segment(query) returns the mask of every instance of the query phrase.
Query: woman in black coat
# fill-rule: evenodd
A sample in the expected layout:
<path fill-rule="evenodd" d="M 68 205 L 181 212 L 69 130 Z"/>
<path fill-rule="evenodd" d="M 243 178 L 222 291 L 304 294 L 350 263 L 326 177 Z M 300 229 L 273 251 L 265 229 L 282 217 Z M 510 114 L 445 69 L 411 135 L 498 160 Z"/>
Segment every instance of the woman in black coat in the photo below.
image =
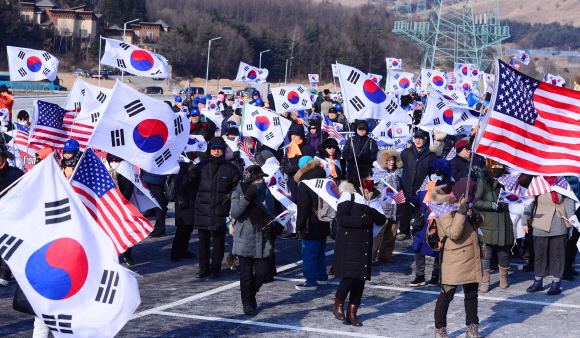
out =
<path fill-rule="evenodd" d="M 351 176 L 354 172 L 354 167 L 363 165 L 371 167 L 374 161 L 376 160 L 379 149 L 375 140 L 369 137 L 369 129 L 368 122 L 364 120 L 357 120 L 354 125 L 354 136 L 346 141 L 342 154 L 347 163 L 347 178 Z"/>
<path fill-rule="evenodd" d="M 337 209 L 336 217 L 339 226 L 335 246 L 334 269 L 335 276 L 342 279 L 337 290 L 333 310 L 336 319 L 343 320 L 345 319 L 354 326 L 363 326 L 358 320 L 356 314 L 362 298 L 365 282 L 371 278 L 371 264 L 373 237 L 373 223 L 383 227 L 387 219 L 382 213 L 369 205 L 378 204 L 380 211 L 380 192 L 374 188 L 374 182 L 372 178 L 372 169 L 367 166 L 360 166 L 347 182 L 343 182 L 339 188 L 341 195 Z M 350 292 L 350 301 L 346 317 L 344 311 L 344 305 L 346 298 Z M 364 190 L 361 194 L 361 184 Z M 362 181 L 359 181 L 359 174 Z"/>

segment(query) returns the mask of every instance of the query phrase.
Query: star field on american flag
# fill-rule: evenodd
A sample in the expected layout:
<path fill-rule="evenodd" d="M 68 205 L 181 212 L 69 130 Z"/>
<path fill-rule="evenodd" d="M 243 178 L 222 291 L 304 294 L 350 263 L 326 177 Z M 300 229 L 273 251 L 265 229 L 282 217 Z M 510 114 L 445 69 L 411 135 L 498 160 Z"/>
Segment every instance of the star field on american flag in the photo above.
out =
<path fill-rule="evenodd" d="M 91 151 L 86 153 L 78 168 L 73 180 L 77 181 L 93 191 L 100 198 L 116 186 L 113 180 L 107 171 L 106 168 L 97 156 Z"/>
<path fill-rule="evenodd" d="M 50 103 L 42 101 L 39 101 L 38 103 L 39 111 L 43 112 L 39 115 L 38 124 L 42 126 L 49 127 L 57 129 L 61 129 L 63 125 L 63 120 L 66 110 L 55 104 Z"/>
<path fill-rule="evenodd" d="M 533 98 L 534 92 L 540 83 L 539 81 L 520 73 L 516 74 L 511 68 L 500 62 L 500 74 L 496 77 L 499 79 L 498 88 L 497 99 L 495 103 L 494 110 L 517 119 L 529 125 L 534 125 L 535 121 L 538 117 L 538 113 L 534 107 Z"/>
<path fill-rule="evenodd" d="M 444 214 L 456 211 L 458 210 L 458 207 L 453 204 L 443 203 L 439 203 L 439 204 L 428 201 L 427 206 L 435 216 L 436 217 L 438 217 Z"/>
<path fill-rule="evenodd" d="M 498 178 L 496 178 L 497 181 L 504 186 L 506 191 L 512 192 L 515 193 L 519 193 L 519 181 L 520 174 L 516 175 L 504 175 Z"/>

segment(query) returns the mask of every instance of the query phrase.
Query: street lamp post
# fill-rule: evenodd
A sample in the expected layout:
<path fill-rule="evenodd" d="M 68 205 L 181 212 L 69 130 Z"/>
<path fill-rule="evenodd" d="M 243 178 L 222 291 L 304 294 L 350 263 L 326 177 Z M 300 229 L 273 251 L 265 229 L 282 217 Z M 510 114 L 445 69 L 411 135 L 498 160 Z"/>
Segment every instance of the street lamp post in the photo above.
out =
<path fill-rule="evenodd" d="M 208 77 L 209 71 L 210 50 L 211 48 L 211 41 L 221 39 L 221 37 L 217 37 L 219 38 L 210 39 L 209 41 L 208 48 L 208 56 L 207 61 L 206 76 L 205 93 L 207 96 Z"/>
<path fill-rule="evenodd" d="M 268 52 L 271 50 L 270 49 L 260 52 L 259 61 L 259 67 L 261 70 L 261 62 L 262 54 L 266 52 Z"/>
<path fill-rule="evenodd" d="M 286 63 L 285 78 L 285 87 L 287 84 L 287 78 L 288 62 L 290 60 L 294 58 L 292 57 L 287 59 L 286 58 Z"/>
<path fill-rule="evenodd" d="M 139 18 L 132 20 L 124 23 L 123 34 L 123 42 L 127 41 L 126 40 L 126 36 L 125 38 L 126 32 L 126 28 L 127 24 L 137 21 L 139 21 Z M 124 82 L 124 70 L 122 70 L 122 82 Z M 99 76 L 101 75 L 100 73 Z"/>

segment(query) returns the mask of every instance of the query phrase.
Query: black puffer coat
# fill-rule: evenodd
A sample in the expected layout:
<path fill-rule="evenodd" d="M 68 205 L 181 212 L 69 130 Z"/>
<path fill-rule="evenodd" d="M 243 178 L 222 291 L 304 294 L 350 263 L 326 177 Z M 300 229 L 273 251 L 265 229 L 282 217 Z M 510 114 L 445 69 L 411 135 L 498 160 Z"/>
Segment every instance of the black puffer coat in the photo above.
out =
<path fill-rule="evenodd" d="M 231 195 L 233 191 L 242 177 L 239 171 L 234 165 L 229 162 L 225 161 L 224 156 L 218 158 L 212 157 L 208 160 L 203 161 L 196 165 L 195 172 L 195 177 L 192 177 L 189 169 L 184 181 L 186 188 L 197 190 L 197 195 L 195 200 L 194 225 L 199 229 L 203 229 L 215 231 L 227 231 L 226 218 L 229 216 L 231 203 Z"/>
<path fill-rule="evenodd" d="M 23 171 L 15 167 L 9 166 L 9 164 L 5 162 L 5 166 L 1 169 L 0 170 L 0 192 L 1 192 L 6 188 L 9 186 L 21 176 L 24 174 Z"/>
<path fill-rule="evenodd" d="M 189 187 L 184 184 L 184 179 L 188 173 L 188 163 L 180 162 L 179 164 L 180 168 L 178 173 L 175 178 L 176 191 L 175 200 L 175 226 L 190 226 L 194 224 L 195 204 L 197 191 Z"/>
<path fill-rule="evenodd" d="M 335 244 L 334 259 L 334 272 L 336 277 L 341 278 L 353 278 L 361 280 L 370 280 L 371 276 L 372 253 L 373 239 L 373 225 L 368 226 L 364 226 L 362 222 L 362 216 L 364 216 L 362 209 L 362 205 L 356 202 L 351 202 L 352 194 L 358 195 L 359 202 L 363 202 L 360 194 L 360 190 L 356 190 L 353 184 L 346 182 L 342 182 L 339 188 L 340 193 L 348 193 L 348 197 L 343 201 L 338 204 L 336 217 L 339 226 Z M 375 224 L 380 225 L 384 225 L 386 221 L 386 217 L 376 210 L 372 209 L 371 216 Z M 372 199 L 376 199 L 380 198 L 380 192 L 374 188 Z"/>
<path fill-rule="evenodd" d="M 330 222 L 324 222 L 320 221 L 315 213 L 318 209 L 318 195 L 304 183 L 298 184 L 297 197 L 297 218 L 296 227 L 299 232 L 302 239 L 313 240 L 323 239 L 330 234 Z M 305 180 L 320 178 L 326 178 L 326 172 L 320 165 L 320 161 L 315 159 L 310 161 L 301 168 L 296 174 L 294 178 L 299 183 Z"/>
<path fill-rule="evenodd" d="M 401 158 L 403 162 L 403 169 L 401 179 L 403 189 L 405 196 L 414 195 L 416 194 L 428 173 L 428 168 L 438 157 L 431 149 L 426 148 L 419 154 L 415 154 L 415 146 L 411 144 L 411 147 L 404 149 L 401 153 Z M 426 147 L 428 147 L 427 143 Z"/>
<path fill-rule="evenodd" d="M 364 124 L 367 130 L 367 134 L 363 136 L 358 135 L 357 131 L 355 130 L 355 134 L 351 141 L 350 139 L 346 141 L 342 154 L 344 159 L 349 163 L 355 164 L 355 155 L 357 165 L 366 165 L 372 167 L 372 163 L 376 160 L 379 149 L 375 140 L 369 137 L 368 125 L 366 121 L 362 120 L 357 120 L 354 125 L 355 129 L 359 124 Z"/>

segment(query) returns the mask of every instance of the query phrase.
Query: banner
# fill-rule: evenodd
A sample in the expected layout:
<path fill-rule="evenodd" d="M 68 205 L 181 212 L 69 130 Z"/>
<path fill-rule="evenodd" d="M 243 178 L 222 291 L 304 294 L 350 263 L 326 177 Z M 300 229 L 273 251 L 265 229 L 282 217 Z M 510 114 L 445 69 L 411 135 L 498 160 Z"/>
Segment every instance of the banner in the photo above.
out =
<path fill-rule="evenodd" d="M 151 77 L 167 79 L 170 78 L 170 68 L 167 59 L 160 55 L 140 48 L 122 41 L 111 39 L 103 38 L 106 42 L 105 51 L 101 60 L 101 64 L 108 65 L 142 77 Z"/>
<path fill-rule="evenodd" d="M 53 82 L 56 79 L 59 62 L 57 58 L 45 51 L 41 50 L 35 50 L 31 49 L 7 46 L 8 65 L 9 67 L 10 81 L 40 81 L 46 79 Z"/>

